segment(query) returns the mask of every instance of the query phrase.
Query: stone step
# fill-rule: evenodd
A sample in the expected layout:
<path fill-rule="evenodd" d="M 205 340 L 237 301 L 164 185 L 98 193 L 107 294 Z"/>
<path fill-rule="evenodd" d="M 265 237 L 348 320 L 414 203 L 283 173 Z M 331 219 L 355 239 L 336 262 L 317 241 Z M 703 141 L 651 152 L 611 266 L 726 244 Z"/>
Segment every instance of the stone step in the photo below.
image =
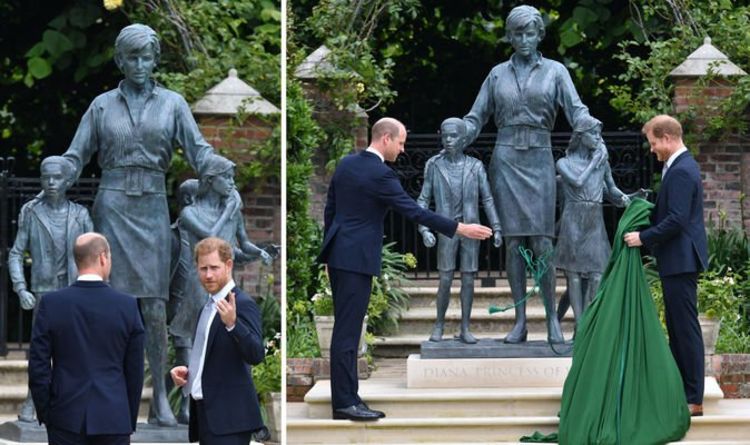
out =
<path fill-rule="evenodd" d="M 491 305 L 504 306 L 513 304 L 513 301 L 509 285 L 504 287 L 474 288 L 473 308 L 477 309 L 481 308 L 486 309 Z M 423 307 L 435 307 L 438 288 L 430 286 L 421 286 L 417 287 L 407 287 L 401 288 L 410 295 L 410 308 Z M 460 308 L 460 287 L 451 287 L 450 307 Z M 527 306 L 542 306 L 542 301 L 540 297 L 535 295 L 531 297 L 527 301 Z M 565 290 L 565 286 L 559 286 L 556 288 L 557 298 L 557 303 Z M 528 287 L 527 291 L 532 289 Z"/>
<path fill-rule="evenodd" d="M 534 417 L 416 418 L 387 418 L 372 422 L 358 422 L 324 419 L 309 419 L 287 418 L 287 444 L 366 444 L 421 443 L 425 442 L 440 443 L 498 443 L 497 441 L 516 443 L 521 436 L 529 435 L 536 431 L 546 434 L 558 431 L 558 418 L 554 416 L 538 416 Z M 722 415 L 708 415 L 692 419 L 691 427 L 684 439 L 678 443 L 689 443 L 734 444 L 747 443 L 747 439 L 750 435 L 750 416 Z"/>
<path fill-rule="evenodd" d="M 420 354 L 420 344 L 428 339 L 430 332 L 420 335 L 403 335 L 383 337 L 376 337 L 374 345 L 374 356 L 381 358 L 406 358 L 411 354 Z M 546 331 L 542 332 L 535 332 L 531 331 L 528 337 L 528 341 L 546 341 L 547 337 Z M 494 333 L 490 334 L 477 335 L 477 339 L 488 338 L 502 340 L 506 333 Z M 563 334 L 565 339 L 571 339 L 573 336 L 573 329 L 567 330 L 563 329 Z M 458 331 L 454 332 L 450 332 L 446 331 L 444 336 L 445 340 L 458 334 Z"/>
<path fill-rule="evenodd" d="M 330 382 L 320 381 L 306 397 L 306 403 L 287 404 L 287 444 L 340 443 L 442 443 L 456 443 L 517 444 L 520 437 L 536 431 L 547 433 L 557 431 L 558 425 L 559 395 L 562 391 L 557 387 L 557 399 L 554 406 L 548 402 L 555 389 L 529 391 L 517 388 L 503 392 L 493 388 L 440 390 L 420 390 L 406 389 L 402 378 L 388 378 L 360 382 L 360 393 L 372 408 L 385 410 L 389 417 L 373 422 L 355 422 L 330 419 Z M 714 378 L 707 378 L 704 405 L 705 417 L 692 419 L 692 426 L 684 439 L 678 443 L 688 443 L 694 445 L 750 445 L 750 401 L 721 399 L 721 392 Z M 534 399 L 539 400 L 538 407 L 542 407 L 544 415 L 521 415 L 530 405 Z M 322 417 L 310 417 L 311 413 Z"/>
<path fill-rule="evenodd" d="M 359 394 L 371 408 L 385 411 L 389 419 L 426 418 L 482 418 L 549 417 L 555 417 L 559 411 L 562 387 L 492 388 L 407 388 L 403 379 L 371 379 L 360 382 Z M 331 411 L 330 380 L 319 380 L 305 396 L 307 412 L 301 416 L 308 419 L 331 419 Z M 717 415 L 722 413 L 719 404 L 724 395 L 714 377 L 707 377 L 705 381 L 704 406 L 704 415 Z M 750 413 L 745 413 L 750 419 Z"/>
<path fill-rule="evenodd" d="M 28 378 L 27 370 L 28 366 L 26 360 L 17 359 L 15 360 L 0 360 L 0 385 L 11 385 L 15 384 L 27 386 Z"/>
<path fill-rule="evenodd" d="M 471 329 L 474 334 L 488 334 L 492 337 L 504 337 L 512 328 L 515 318 L 514 310 L 493 314 L 489 314 L 487 310 L 479 309 L 471 313 Z M 401 317 L 398 328 L 392 335 L 396 336 L 411 335 L 419 335 L 430 336 L 436 317 L 436 309 L 428 307 L 417 307 L 407 310 Z M 530 332 L 546 332 L 545 312 L 543 306 L 533 307 L 527 307 L 527 327 Z M 449 308 L 446 314 L 445 333 L 457 332 L 460 328 L 461 311 L 457 308 Z M 574 320 L 571 310 L 561 324 L 564 330 L 572 331 L 574 327 Z"/>
<path fill-rule="evenodd" d="M 0 384 L 0 416 L 14 416 L 19 412 L 22 404 L 27 397 L 28 388 L 26 384 Z M 139 409 L 139 416 L 148 416 L 149 406 L 152 396 L 152 389 L 147 387 L 142 390 L 141 403 Z"/>

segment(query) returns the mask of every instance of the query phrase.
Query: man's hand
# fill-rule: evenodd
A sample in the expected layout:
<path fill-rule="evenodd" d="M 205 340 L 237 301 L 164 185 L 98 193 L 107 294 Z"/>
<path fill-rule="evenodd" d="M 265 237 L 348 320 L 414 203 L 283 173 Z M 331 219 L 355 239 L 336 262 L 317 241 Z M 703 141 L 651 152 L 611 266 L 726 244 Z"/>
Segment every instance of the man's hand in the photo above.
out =
<path fill-rule="evenodd" d="M 624 240 L 626 244 L 630 247 L 639 247 L 643 245 L 640 238 L 639 232 L 629 232 L 624 235 Z"/>
<path fill-rule="evenodd" d="M 180 387 L 184 386 L 188 380 L 188 368 L 185 366 L 176 366 L 170 370 L 170 375 L 175 386 Z"/>
<path fill-rule="evenodd" d="M 492 234 L 492 229 L 488 227 L 478 224 L 469 224 L 459 223 L 455 234 L 466 238 L 483 240 L 489 238 Z"/>
<path fill-rule="evenodd" d="M 29 310 L 33 309 L 36 303 L 36 298 L 32 293 L 27 290 L 20 290 L 18 294 L 21 307 L 25 310 Z"/>
<path fill-rule="evenodd" d="M 426 230 L 422 232 L 421 233 L 423 240 L 424 245 L 429 248 L 435 246 L 436 240 L 435 236 L 429 231 Z"/>
<path fill-rule="evenodd" d="M 230 292 L 226 299 L 219 300 L 216 304 L 217 310 L 220 316 L 222 321 L 227 329 L 232 329 L 235 325 L 237 316 L 236 313 L 236 303 L 235 296 L 234 292 Z"/>
<path fill-rule="evenodd" d="M 494 247 L 498 248 L 501 247 L 502 243 L 502 235 L 501 231 L 497 230 L 499 231 L 494 231 L 493 236 L 493 243 Z"/>

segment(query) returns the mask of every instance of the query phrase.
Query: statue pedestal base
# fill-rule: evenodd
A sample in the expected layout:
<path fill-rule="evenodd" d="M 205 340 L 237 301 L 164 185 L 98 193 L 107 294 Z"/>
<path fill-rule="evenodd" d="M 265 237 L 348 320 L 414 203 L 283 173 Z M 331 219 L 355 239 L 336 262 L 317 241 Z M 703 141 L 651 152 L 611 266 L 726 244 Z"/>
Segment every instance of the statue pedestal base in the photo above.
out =
<path fill-rule="evenodd" d="M 188 433 L 186 425 L 180 425 L 176 427 L 162 427 L 151 425 L 144 423 L 138 423 L 136 431 L 131 437 L 131 443 L 188 443 Z M 11 422 L 6 422 L 0 425 L 0 438 L 15 442 L 27 442 L 48 443 L 46 429 L 43 425 L 39 425 L 36 421 L 32 423 L 26 422 L 15 421 Z"/>
<path fill-rule="evenodd" d="M 539 388 L 562 387 L 572 362 L 571 357 L 537 358 L 502 358 L 426 359 L 417 354 L 411 354 L 407 360 L 407 388 Z"/>
<path fill-rule="evenodd" d="M 421 343 L 420 352 L 423 359 L 470 358 L 539 358 L 571 357 L 573 344 L 571 341 L 561 344 L 552 346 L 545 341 L 531 341 L 514 344 L 504 343 L 502 339 L 482 338 L 475 344 L 466 344 L 456 339 L 449 339 L 438 342 L 425 341 Z"/>

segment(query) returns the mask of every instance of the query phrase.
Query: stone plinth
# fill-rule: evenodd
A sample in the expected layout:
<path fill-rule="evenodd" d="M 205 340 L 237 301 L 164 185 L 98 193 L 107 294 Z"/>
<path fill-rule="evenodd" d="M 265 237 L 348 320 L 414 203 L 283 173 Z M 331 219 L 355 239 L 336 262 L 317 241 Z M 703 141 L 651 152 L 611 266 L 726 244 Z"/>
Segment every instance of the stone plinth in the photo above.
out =
<path fill-rule="evenodd" d="M 425 359 L 416 354 L 411 354 L 407 360 L 407 388 L 516 388 L 520 387 L 529 388 L 560 387 L 562 386 L 570 368 L 572 359 L 568 357 L 546 358 L 499 358 Z"/>
<path fill-rule="evenodd" d="M 423 359 L 472 358 L 515 358 L 568 357 L 572 356 L 572 342 L 558 345 L 551 345 L 544 341 L 531 341 L 518 344 L 508 344 L 499 339 L 485 339 L 479 339 L 476 344 L 466 344 L 456 339 L 445 340 L 438 342 L 424 341 L 421 345 L 420 352 Z"/>
<path fill-rule="evenodd" d="M 131 443 L 188 443 L 188 430 L 187 425 L 182 425 L 175 427 L 160 427 L 151 425 L 144 423 L 137 423 L 136 431 L 131 437 Z M 0 425 L 0 438 L 16 442 L 29 442 L 44 443 L 48 442 L 46 428 L 36 422 L 32 423 L 26 422 L 12 421 L 14 422 L 6 422 Z"/>

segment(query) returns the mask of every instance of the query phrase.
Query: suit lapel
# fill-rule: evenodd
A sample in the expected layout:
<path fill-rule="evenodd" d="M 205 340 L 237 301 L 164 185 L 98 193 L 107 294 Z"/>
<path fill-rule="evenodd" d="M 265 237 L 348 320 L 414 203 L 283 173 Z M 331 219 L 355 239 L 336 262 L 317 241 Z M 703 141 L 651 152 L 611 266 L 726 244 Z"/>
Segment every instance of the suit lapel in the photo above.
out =
<path fill-rule="evenodd" d="M 689 150 L 679 155 L 665 173 L 662 179 L 660 190 L 665 190 L 667 182 L 671 176 L 671 174 L 678 164 L 685 159 L 690 156 Z M 657 199 L 657 207 L 664 206 L 666 198 L 665 193 L 659 193 Z"/>
<path fill-rule="evenodd" d="M 223 326 L 220 315 L 217 310 L 217 312 L 215 316 L 210 327 L 206 347 L 205 354 L 208 358 L 208 354 L 212 346 L 212 344 L 217 334 L 219 329 Z"/>

